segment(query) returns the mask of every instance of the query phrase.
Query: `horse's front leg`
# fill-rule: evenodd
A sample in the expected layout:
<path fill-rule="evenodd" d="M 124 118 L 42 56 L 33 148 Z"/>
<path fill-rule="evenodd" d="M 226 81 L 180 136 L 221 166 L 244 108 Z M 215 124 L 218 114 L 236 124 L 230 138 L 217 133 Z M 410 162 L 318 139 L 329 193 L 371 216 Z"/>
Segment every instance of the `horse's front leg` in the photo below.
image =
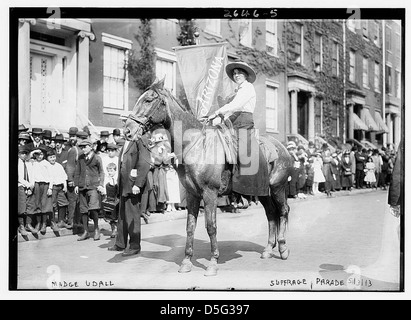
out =
<path fill-rule="evenodd" d="M 185 257 L 180 266 L 179 271 L 181 273 L 186 273 L 192 271 L 192 264 L 191 260 L 193 255 L 194 233 L 196 228 L 198 215 L 200 202 L 201 200 L 193 195 L 187 191 L 187 217 L 186 234 L 187 234 L 185 250 Z"/>
<path fill-rule="evenodd" d="M 206 229 L 210 239 L 211 249 L 211 254 L 210 265 L 208 266 L 204 275 L 207 276 L 213 276 L 217 275 L 218 266 L 217 266 L 219 255 L 218 245 L 217 240 L 217 223 L 216 219 L 217 203 L 217 199 L 218 191 L 215 189 L 206 189 L 203 194 L 205 214 Z"/>

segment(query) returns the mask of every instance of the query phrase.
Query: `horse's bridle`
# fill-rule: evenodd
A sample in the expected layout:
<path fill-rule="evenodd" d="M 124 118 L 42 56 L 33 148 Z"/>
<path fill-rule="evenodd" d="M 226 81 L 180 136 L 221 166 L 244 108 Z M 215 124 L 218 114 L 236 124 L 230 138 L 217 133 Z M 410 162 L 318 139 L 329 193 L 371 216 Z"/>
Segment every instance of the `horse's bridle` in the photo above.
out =
<path fill-rule="evenodd" d="M 156 105 L 152 108 L 152 112 L 148 115 L 143 118 L 141 117 L 137 117 L 132 114 L 129 115 L 128 118 L 136 122 L 142 130 L 142 135 L 143 135 L 149 131 L 156 124 L 152 120 L 156 113 L 157 113 L 161 106 L 166 105 L 166 103 L 164 99 L 161 94 L 157 91 L 155 90 L 159 98 L 159 100 Z"/>

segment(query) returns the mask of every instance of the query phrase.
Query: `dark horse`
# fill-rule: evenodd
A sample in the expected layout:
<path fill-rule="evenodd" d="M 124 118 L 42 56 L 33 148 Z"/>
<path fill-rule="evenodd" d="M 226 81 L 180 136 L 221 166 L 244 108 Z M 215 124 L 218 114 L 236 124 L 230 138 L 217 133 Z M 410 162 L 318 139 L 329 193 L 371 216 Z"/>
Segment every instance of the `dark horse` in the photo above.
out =
<path fill-rule="evenodd" d="M 185 171 L 180 177 L 187 191 L 187 216 L 185 257 L 178 272 L 190 272 L 192 268 L 192 263 L 194 235 L 201 199 L 204 203 L 204 211 L 207 231 L 211 242 L 211 260 L 205 275 L 216 275 L 219 253 L 216 235 L 217 227 L 216 220 L 217 200 L 222 184 L 222 174 L 227 172 L 227 166 L 225 162 L 223 145 L 217 139 L 213 144 L 213 152 L 206 152 L 202 143 L 195 143 L 203 134 L 205 125 L 195 118 L 193 113 L 183 107 L 164 86 L 164 80 L 153 83 L 140 97 L 125 124 L 124 132 L 128 138 L 135 139 L 138 134 L 145 133 L 156 127 L 162 126 L 169 131 L 173 141 L 174 151 L 177 155 L 181 150 Z M 273 256 L 273 249 L 278 241 L 280 255 L 282 259 L 288 259 L 289 251 L 286 245 L 285 234 L 289 209 L 285 192 L 287 182 L 293 162 L 286 148 L 278 141 L 272 138 L 278 153 L 279 158 L 269 165 L 270 196 L 258 197 L 264 207 L 268 222 L 269 233 L 267 245 L 260 258 L 269 258 Z"/>

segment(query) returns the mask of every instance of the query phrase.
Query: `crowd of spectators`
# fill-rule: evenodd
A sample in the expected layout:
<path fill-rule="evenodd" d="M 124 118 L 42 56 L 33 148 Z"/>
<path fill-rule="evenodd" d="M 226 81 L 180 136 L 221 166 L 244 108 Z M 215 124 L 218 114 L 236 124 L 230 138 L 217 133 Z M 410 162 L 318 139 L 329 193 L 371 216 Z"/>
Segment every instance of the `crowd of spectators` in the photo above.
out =
<path fill-rule="evenodd" d="M 98 138 L 93 137 L 87 126 L 80 130 L 76 127 L 70 127 L 66 136 L 59 132 L 40 128 L 29 128 L 23 125 L 19 125 L 18 140 L 18 232 L 27 239 L 28 232 L 34 235 L 44 234 L 49 226 L 58 237 L 61 228 L 73 230 L 73 234 L 84 234 L 88 224 L 88 219 L 93 220 L 95 232 L 94 240 L 99 240 L 98 218 L 104 218 L 111 226 L 111 237 L 115 237 L 117 233 L 116 227 L 118 200 L 116 196 L 117 192 L 118 160 L 119 152 L 126 142 L 120 130 L 116 128 L 111 132 L 104 130 L 98 133 L 94 133 Z M 165 135 L 150 136 L 152 155 L 159 157 L 152 159 L 152 165 L 149 176 L 148 188 L 142 196 L 143 202 L 142 218 L 148 224 L 150 214 L 154 212 L 162 213 L 181 210 L 185 205 L 180 196 L 180 186 L 177 174 L 173 167 L 171 148 L 164 144 L 169 144 Z M 93 196 L 88 192 L 84 198 L 93 209 L 93 213 L 86 220 L 80 212 L 82 205 L 82 189 L 84 185 L 87 190 L 95 189 Z M 95 168 L 89 168 L 90 155 L 96 155 Z M 82 172 L 81 168 L 86 166 L 86 170 Z M 88 155 L 83 155 L 86 150 Z M 99 182 L 94 185 L 94 180 Z"/>
<path fill-rule="evenodd" d="M 344 149 L 337 149 L 332 152 L 328 144 L 324 143 L 318 148 L 311 140 L 306 148 L 302 143 L 298 145 L 293 141 L 287 142 L 287 148 L 294 161 L 294 166 L 288 183 L 287 192 L 289 198 L 297 198 L 304 199 L 310 195 L 315 196 L 324 192 L 328 197 L 332 197 L 334 192 L 338 192 L 344 190 L 362 189 L 366 188 L 387 190 L 390 183 L 396 155 L 395 151 L 390 151 L 383 147 L 380 149 L 375 149 L 359 148 L 355 145 Z"/>

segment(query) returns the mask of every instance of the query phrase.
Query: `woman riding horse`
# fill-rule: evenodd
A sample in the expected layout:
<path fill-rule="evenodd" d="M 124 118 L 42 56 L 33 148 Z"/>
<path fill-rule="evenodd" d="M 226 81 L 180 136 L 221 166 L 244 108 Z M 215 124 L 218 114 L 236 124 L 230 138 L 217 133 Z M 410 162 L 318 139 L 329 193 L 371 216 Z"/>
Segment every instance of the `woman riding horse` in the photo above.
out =
<path fill-rule="evenodd" d="M 256 92 L 252 84 L 256 79 L 256 74 L 252 68 L 245 62 L 233 62 L 226 65 L 226 72 L 230 79 L 238 85 L 235 91 L 235 95 L 231 102 L 226 104 L 208 117 L 210 121 L 220 115 L 224 116 L 224 120 L 229 119 L 237 132 L 238 150 L 238 165 L 234 167 L 232 182 L 232 191 L 242 195 L 257 196 L 267 196 L 269 192 L 268 168 L 264 157 L 260 149 L 254 133 L 254 128 L 253 113 L 255 109 L 256 101 Z"/>

